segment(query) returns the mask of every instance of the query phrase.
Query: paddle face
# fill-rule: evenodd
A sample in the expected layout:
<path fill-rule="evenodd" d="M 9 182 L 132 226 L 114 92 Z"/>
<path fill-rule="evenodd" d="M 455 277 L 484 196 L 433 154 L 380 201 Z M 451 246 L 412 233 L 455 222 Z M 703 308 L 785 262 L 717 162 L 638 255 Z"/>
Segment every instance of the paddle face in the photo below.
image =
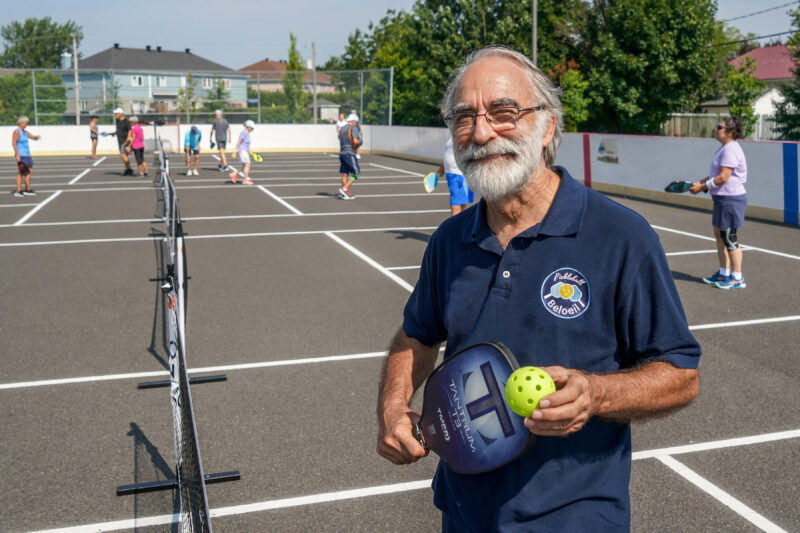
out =
<path fill-rule="evenodd" d="M 437 173 L 431 172 L 424 177 L 423 182 L 424 188 L 427 193 L 431 193 L 437 186 L 439 177 Z"/>
<path fill-rule="evenodd" d="M 254 162 L 261 162 L 263 161 L 263 157 L 259 154 L 255 153 L 251 153 L 250 155 Z"/>
<path fill-rule="evenodd" d="M 692 182 L 683 180 L 675 180 L 668 184 L 665 188 L 665 192 L 678 193 L 682 193 L 687 191 L 693 186 Z"/>
<path fill-rule="evenodd" d="M 480 473 L 495 469 L 517 458 L 534 442 L 534 438 L 523 424 L 523 418 L 510 409 L 505 400 L 505 382 L 518 365 L 512 353 L 500 343 L 481 343 L 456 353 L 434 370 L 425 385 L 422 416 L 415 429 L 416 436 L 422 445 L 437 453 L 453 471 L 465 474 Z"/>

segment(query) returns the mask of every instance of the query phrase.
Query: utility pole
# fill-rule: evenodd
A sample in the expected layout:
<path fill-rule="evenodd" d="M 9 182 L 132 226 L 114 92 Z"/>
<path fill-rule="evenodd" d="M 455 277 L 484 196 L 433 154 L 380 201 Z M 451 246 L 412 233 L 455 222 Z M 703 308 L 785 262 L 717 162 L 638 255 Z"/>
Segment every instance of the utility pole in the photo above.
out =
<path fill-rule="evenodd" d="M 537 61 L 537 43 L 538 21 L 538 17 L 537 0 L 532 0 L 532 60 L 534 64 L 538 66 Z"/>
<path fill-rule="evenodd" d="M 76 38 L 76 34 L 72 33 L 73 63 L 74 78 L 75 110 L 75 117 L 76 125 L 80 125 L 80 111 L 79 88 L 78 61 Z"/>
<path fill-rule="evenodd" d="M 394 71 L 393 64 L 390 67 L 390 72 L 389 95 L 389 108 L 388 125 L 392 127 L 393 97 Z"/>
<path fill-rule="evenodd" d="M 317 106 L 317 88 L 316 65 L 316 58 L 315 43 L 313 42 L 311 43 L 312 53 L 312 75 L 313 97 L 312 106 L 313 120 L 313 124 L 317 124 L 318 115 Z"/>

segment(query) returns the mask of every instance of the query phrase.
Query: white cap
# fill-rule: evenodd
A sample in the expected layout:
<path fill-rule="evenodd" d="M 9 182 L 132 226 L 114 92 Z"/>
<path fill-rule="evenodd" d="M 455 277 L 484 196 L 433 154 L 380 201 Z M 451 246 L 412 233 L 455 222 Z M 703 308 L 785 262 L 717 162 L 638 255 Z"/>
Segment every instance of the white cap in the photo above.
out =
<path fill-rule="evenodd" d="M 353 112 L 352 111 L 346 119 L 347 122 L 354 121 L 358 122 L 359 120 L 359 118 L 357 114 Z"/>
<path fill-rule="evenodd" d="M 123 114 L 124 112 L 122 108 L 120 107 L 118 107 L 113 110 L 114 115 L 115 114 Z"/>
<path fill-rule="evenodd" d="M 245 127 L 253 128 L 255 127 L 255 123 L 251 120 L 247 120 L 244 124 Z"/>

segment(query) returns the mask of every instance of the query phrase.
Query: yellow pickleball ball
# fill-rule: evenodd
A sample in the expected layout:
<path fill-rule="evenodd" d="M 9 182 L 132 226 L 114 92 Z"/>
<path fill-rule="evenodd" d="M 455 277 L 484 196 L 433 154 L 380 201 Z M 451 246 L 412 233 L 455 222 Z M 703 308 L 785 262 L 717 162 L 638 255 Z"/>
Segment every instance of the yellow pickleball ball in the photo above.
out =
<path fill-rule="evenodd" d="M 565 299 L 569 299 L 573 296 L 574 292 L 574 288 L 571 285 L 567 284 L 562 284 L 562 285 L 559 289 L 559 293 L 560 297 Z"/>
<path fill-rule="evenodd" d="M 556 391 L 556 387 L 550 375 L 545 371 L 537 367 L 527 366 L 518 369 L 511 374 L 505 385 L 505 397 L 510 408 L 519 415 L 525 417 L 530 417 L 532 413 L 539 405 L 540 399 Z"/>

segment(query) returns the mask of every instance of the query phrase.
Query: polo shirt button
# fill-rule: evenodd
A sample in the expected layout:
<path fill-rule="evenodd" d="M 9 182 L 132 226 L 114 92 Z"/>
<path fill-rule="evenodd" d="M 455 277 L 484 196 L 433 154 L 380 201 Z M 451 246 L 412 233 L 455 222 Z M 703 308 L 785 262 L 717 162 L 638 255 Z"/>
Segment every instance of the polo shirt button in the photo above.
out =
<path fill-rule="evenodd" d="M 502 274 L 504 278 L 508 278 L 512 275 L 511 274 L 508 270 L 504 270 Z"/>

